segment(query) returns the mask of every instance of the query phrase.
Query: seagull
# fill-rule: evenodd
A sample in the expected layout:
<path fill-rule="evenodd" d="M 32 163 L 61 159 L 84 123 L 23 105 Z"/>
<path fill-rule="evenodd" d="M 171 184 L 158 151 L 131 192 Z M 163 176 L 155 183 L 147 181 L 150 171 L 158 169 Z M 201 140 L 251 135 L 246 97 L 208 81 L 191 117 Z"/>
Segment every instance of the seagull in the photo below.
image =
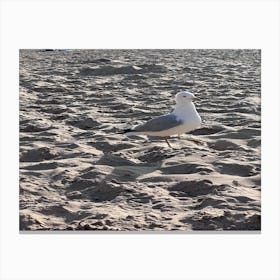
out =
<path fill-rule="evenodd" d="M 171 113 L 164 115 L 159 116 L 152 119 L 143 124 L 135 126 L 134 128 L 128 129 L 124 131 L 124 134 L 128 136 L 137 135 L 141 135 L 158 136 L 163 137 L 170 148 L 171 146 L 167 139 L 168 136 L 179 134 L 178 135 L 179 138 L 181 134 L 195 130 L 201 126 L 201 118 L 198 113 L 193 102 L 193 101 L 197 99 L 191 92 L 183 91 L 176 94 L 175 97 L 176 104 L 174 109 Z"/>

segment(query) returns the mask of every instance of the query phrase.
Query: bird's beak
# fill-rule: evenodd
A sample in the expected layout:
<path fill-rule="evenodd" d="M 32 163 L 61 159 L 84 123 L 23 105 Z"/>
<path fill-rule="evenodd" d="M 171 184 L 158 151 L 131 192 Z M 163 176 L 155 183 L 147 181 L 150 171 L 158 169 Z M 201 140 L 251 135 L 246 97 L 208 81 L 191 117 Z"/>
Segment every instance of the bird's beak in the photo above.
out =
<path fill-rule="evenodd" d="M 193 100 L 196 101 L 201 99 L 197 97 L 194 97 Z"/>

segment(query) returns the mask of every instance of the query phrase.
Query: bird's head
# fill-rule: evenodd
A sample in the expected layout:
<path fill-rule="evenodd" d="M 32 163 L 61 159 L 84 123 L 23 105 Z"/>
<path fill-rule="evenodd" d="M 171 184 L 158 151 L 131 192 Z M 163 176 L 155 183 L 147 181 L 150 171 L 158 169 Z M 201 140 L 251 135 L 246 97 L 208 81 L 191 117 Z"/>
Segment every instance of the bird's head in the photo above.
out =
<path fill-rule="evenodd" d="M 197 99 L 194 95 L 194 94 L 191 93 L 186 91 L 181 92 L 177 93 L 175 97 L 176 103 L 176 104 L 181 103 L 188 103 L 193 101 Z"/>

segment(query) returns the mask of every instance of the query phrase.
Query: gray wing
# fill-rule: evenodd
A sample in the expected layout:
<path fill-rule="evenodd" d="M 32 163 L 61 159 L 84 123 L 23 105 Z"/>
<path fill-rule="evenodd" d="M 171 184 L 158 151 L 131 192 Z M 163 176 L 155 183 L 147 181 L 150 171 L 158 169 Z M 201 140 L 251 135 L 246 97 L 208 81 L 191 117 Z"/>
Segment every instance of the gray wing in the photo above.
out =
<path fill-rule="evenodd" d="M 168 115 L 163 115 L 150 120 L 145 123 L 146 124 L 136 126 L 134 129 L 134 131 L 139 132 L 149 132 L 147 131 L 153 132 L 166 130 L 180 125 L 184 122 L 180 120 L 177 120 L 176 116 L 173 114 L 166 114 Z"/>

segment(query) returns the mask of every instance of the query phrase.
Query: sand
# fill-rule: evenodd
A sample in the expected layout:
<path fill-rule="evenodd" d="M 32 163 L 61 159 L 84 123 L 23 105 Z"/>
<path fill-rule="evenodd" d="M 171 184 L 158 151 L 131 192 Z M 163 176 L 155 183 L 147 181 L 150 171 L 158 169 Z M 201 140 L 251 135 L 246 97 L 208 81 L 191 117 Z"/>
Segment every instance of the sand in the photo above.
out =
<path fill-rule="evenodd" d="M 20 181 L 19 185 L 20 191 L 20 230 L 81 230 L 136 231 L 261 230 L 261 80 L 261 55 L 259 50 L 49 50 L 20 50 Z M 170 138 L 172 149 L 160 138 L 143 136 L 127 137 L 120 132 L 155 116 L 170 112 L 174 105 L 174 96 L 180 90 L 188 90 L 200 98 L 195 104 L 203 121 L 202 128 L 178 138 Z"/>

